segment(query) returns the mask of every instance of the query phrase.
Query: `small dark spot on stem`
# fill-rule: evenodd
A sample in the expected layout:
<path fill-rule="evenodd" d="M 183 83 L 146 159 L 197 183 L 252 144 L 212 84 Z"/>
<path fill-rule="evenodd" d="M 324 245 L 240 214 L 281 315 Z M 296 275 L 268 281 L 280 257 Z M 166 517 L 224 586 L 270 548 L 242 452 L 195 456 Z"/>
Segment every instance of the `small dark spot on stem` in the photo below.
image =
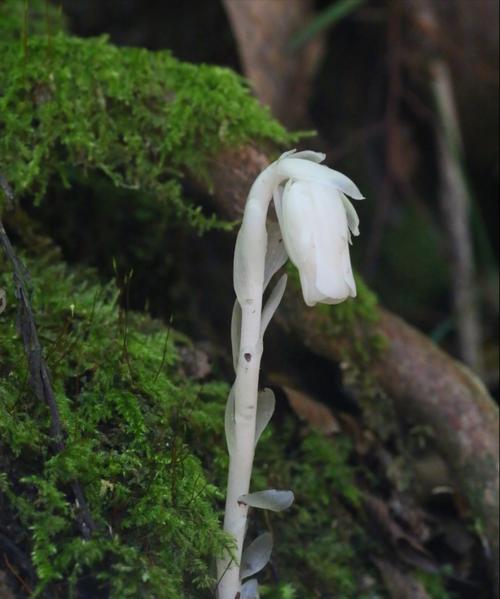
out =
<path fill-rule="evenodd" d="M 252 361 L 251 360 L 251 353 L 245 353 L 244 356 L 245 360 L 248 362 Z"/>

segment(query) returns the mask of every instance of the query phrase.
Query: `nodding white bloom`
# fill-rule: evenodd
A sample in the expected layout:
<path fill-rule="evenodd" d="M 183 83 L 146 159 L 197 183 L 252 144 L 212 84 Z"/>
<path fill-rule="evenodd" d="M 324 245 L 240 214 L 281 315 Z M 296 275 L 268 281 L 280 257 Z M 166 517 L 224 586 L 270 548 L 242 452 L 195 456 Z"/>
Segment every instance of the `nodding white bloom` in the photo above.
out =
<path fill-rule="evenodd" d="M 336 304 L 356 295 L 356 287 L 349 258 L 349 245 L 352 235 L 359 236 L 359 218 L 347 195 L 355 199 L 364 198 L 353 182 L 342 174 L 318 163 L 324 159 L 324 155 L 313 152 L 285 153 L 277 163 L 278 173 L 285 178 L 276 185 L 273 196 L 275 207 L 285 246 L 288 256 L 298 269 L 304 298 L 307 305 L 312 306 L 318 303 Z"/>
<path fill-rule="evenodd" d="M 272 537 L 268 532 L 259 536 L 243 550 L 248 507 L 280 511 L 290 506 L 293 500 L 292 491 L 271 489 L 249 493 L 253 456 L 256 444 L 273 413 L 275 403 L 274 394 L 268 389 L 258 393 L 259 374 L 264 333 L 282 298 L 286 285 L 286 275 L 281 275 L 263 303 L 264 292 L 273 277 L 289 258 L 298 268 L 305 302 L 312 307 L 319 302 L 335 304 L 357 294 L 350 263 L 348 244 L 352 235 L 358 235 L 359 219 L 347 196 L 356 199 L 363 197 L 354 183 L 342 174 L 320 164 L 325 156 L 312 151 L 297 152 L 293 151 L 284 154 L 260 173 L 250 190 L 235 248 L 233 278 L 236 295 L 231 326 L 231 335 L 236 378 L 228 399 L 225 417 L 225 430 L 230 457 L 224 528 L 235 540 L 234 554 L 226 552 L 218 562 L 219 583 L 217 592 L 219 599 L 247 598 L 254 599 L 258 597 L 257 581 L 251 577 L 263 568 L 271 555 Z M 268 208 L 273 198 L 280 227 L 275 223 L 266 227 Z"/>

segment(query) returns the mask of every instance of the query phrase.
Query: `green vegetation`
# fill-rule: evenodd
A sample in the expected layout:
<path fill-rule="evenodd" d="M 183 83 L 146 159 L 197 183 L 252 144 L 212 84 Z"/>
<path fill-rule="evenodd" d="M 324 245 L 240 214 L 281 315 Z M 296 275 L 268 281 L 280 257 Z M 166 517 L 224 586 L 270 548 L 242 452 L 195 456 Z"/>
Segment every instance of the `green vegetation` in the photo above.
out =
<path fill-rule="evenodd" d="M 295 502 L 291 509 L 277 517 L 274 513 L 270 523 L 276 540 L 273 563 L 280 580 L 286 581 L 282 589 L 270 587 L 264 596 L 279 599 L 289 597 L 320 597 L 325 589 L 341 599 L 361 597 L 356 571 L 365 571 L 370 568 L 367 561 L 368 543 L 363 531 L 353 520 L 348 511 L 360 508 L 361 494 L 355 480 L 355 469 L 349 463 L 351 456 L 351 446 L 348 439 L 340 436 L 333 440 L 312 432 L 300 440 L 296 435 L 291 421 L 266 436 L 258 447 L 253 478 L 255 488 L 264 488 L 265 484 L 273 487 L 294 489 Z M 292 447 L 289 455 L 283 460 L 283 447 Z"/>
<path fill-rule="evenodd" d="M 0 316 L 0 346 L 3 350 L 0 383 L 0 426 L 4 530 L 8 530 L 26 555 L 30 555 L 36 571 L 36 595 L 46 589 L 69 596 L 85 588 L 112 596 L 209 597 L 215 583 L 211 566 L 224 541 L 218 520 L 227 463 L 223 429 L 223 414 L 227 385 L 216 382 L 194 383 L 184 376 L 177 347 L 188 342 L 183 336 L 140 314 L 125 314 L 117 305 L 118 291 L 113 284 L 99 287 L 91 270 L 68 270 L 53 253 L 45 251 L 43 259 L 27 260 L 32 282 L 34 308 L 67 438 L 65 451 L 56 455 L 51 449 L 49 408 L 38 403 L 31 390 L 21 341 L 16 331 L 16 301 L 13 296 L 8 264 L 2 260 L 0 286 L 8 290 L 8 307 Z M 363 540 L 362 530 L 353 525 L 344 506 L 359 507 L 360 496 L 350 461 L 351 449 L 347 439 L 340 437 L 334 442 L 313 433 L 302 439 L 298 436 L 294 418 L 288 418 L 275 431 L 267 430 L 258 451 L 253 488 L 293 488 L 297 502 L 290 512 L 271 519 L 277 541 L 273 564 L 301 597 L 307 589 L 337 588 L 339 597 L 349 597 L 357 587 L 354 573 L 364 559 L 362 550 L 355 554 L 351 546 L 352 537 Z M 75 504 L 68 485 L 77 478 L 83 486 L 98 531 L 89 542 L 82 539 L 75 521 Z M 267 523 L 252 521 L 255 527 Z"/>
<path fill-rule="evenodd" d="M 217 218 L 204 216 L 199 208 L 185 203 L 181 193 L 181 178 L 188 171 L 202 181 L 208 182 L 208 161 L 219 149 L 250 141 L 291 143 L 298 136 L 288 134 L 250 94 L 245 82 L 229 69 L 178 62 L 168 51 L 155 52 L 134 48 L 118 48 L 104 39 L 79 39 L 60 32 L 54 35 L 31 36 L 23 42 L 7 40 L 0 47 L 0 151 L 3 173 L 18 195 L 28 195 L 38 202 L 43 198 L 49 182 L 54 176 L 68 186 L 76 172 L 85 175 L 94 171 L 104 173 L 116 186 L 136 190 L 169 204 L 175 217 L 202 231 L 217 224 Z"/>
<path fill-rule="evenodd" d="M 35 309 L 57 400 L 67 437 L 65 450 L 56 456 L 51 450 L 48 406 L 38 404 L 30 389 L 22 344 L 16 332 L 16 300 L 9 294 L 7 310 L 1 315 L 0 344 L 2 351 L 2 375 L 0 379 L 3 515 L 9 520 L 2 523 L 32 559 L 37 575 L 37 592 L 49 587 L 70 596 L 91 571 L 94 589 L 109 590 L 112 597 L 135 597 L 140 593 L 165 597 L 199 597 L 199 591 L 215 584 L 208 568 L 223 543 L 214 502 L 221 494 L 206 478 L 193 439 L 204 439 L 209 446 L 224 447 L 220 429 L 222 407 L 227 389 L 221 384 L 205 384 L 203 390 L 178 374 L 175 337 L 144 316 L 123 314 L 117 307 L 115 286 L 97 287 L 90 272 L 71 272 L 63 265 L 46 258 L 28 263 L 33 283 Z M 80 538 L 75 522 L 75 506 L 67 485 L 76 479 L 80 480 L 99 531 L 88 542 Z M 210 425 L 204 403 L 218 402 L 218 413 Z M 10 274 L 4 262 L 0 286 L 11 290 Z"/>
<path fill-rule="evenodd" d="M 223 431 L 223 412 L 228 389 L 217 371 L 201 384 L 185 375 L 180 348 L 191 344 L 184 336 L 143 314 L 125 312 L 119 297 L 127 293 L 127 276 L 120 290 L 115 283 L 104 284 L 91 269 L 64 264 L 51 241 L 42 237 L 23 212 L 5 212 L 30 273 L 35 315 L 66 435 L 64 452 L 56 453 L 51 440 L 49 410 L 34 398 L 16 322 L 17 305 L 9 265 L 0 251 L 0 287 L 7 291 L 7 307 L 0 317 L 0 528 L 24 558 L 14 562 L 19 593 L 68 597 L 90 596 L 209 599 L 216 583 L 214 559 L 227 541 L 219 529 L 228 460 Z M 50 232 L 71 249 L 83 247 L 80 259 L 103 266 L 114 262 L 122 272 L 139 267 L 133 278 L 163 301 L 165 275 L 180 259 L 175 252 L 175 227 L 190 227 L 199 232 L 225 225 L 186 200 L 181 181 L 186 172 L 209 184 L 209 160 L 218 150 L 251 141 L 259 144 L 292 143 L 298 136 L 287 133 L 251 96 L 245 81 L 227 69 L 181 63 L 165 52 L 115 47 L 103 38 L 82 40 L 62 33 L 62 18 L 43 1 L 30 3 L 29 27 L 23 27 L 25 3 L 11 0 L 0 5 L 0 169 L 26 207 L 41 202 L 54 205 L 47 212 Z M 252 489 L 291 488 L 297 502 L 284 514 L 252 513 L 250 537 L 263 528 L 272 530 L 276 540 L 271 567 L 262 572 L 263 598 L 284 599 L 322 596 L 326 590 L 339 599 L 380 597 L 376 581 L 369 596 L 360 587 L 362 572 L 378 580 L 370 561 L 373 549 L 356 516 L 363 510 L 355 456 L 347 437 L 324 438 L 314 433 L 302 436 L 296 418 L 279 409 L 279 421 L 265 431 L 257 452 Z M 347 384 L 353 381 L 370 401 L 376 392 L 362 368 L 383 347 L 383 340 L 369 333 L 376 317 L 376 297 L 358 280 L 358 300 L 327 309 L 333 335 L 350 330 L 352 342 L 345 352 Z M 84 541 L 77 523 L 77 508 L 70 484 L 79 479 L 98 530 Z M 83 228 L 81 214 L 85 214 L 92 229 Z M 371 401 L 372 410 L 381 413 L 380 403 Z M 61 182 L 74 190 L 61 192 Z"/>

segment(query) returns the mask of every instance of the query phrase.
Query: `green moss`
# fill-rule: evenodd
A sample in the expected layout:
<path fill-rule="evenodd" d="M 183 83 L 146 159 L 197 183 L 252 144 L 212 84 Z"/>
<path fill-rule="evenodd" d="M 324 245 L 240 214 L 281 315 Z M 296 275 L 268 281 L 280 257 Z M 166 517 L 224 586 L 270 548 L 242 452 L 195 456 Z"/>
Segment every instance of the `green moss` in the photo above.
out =
<path fill-rule="evenodd" d="M 24 48 L 26 42 L 30 35 L 45 34 L 50 35 L 65 28 L 65 19 L 60 8 L 55 6 L 46 0 L 3 0 L 0 4 L 0 40 L 3 42 L 10 42 L 21 41 Z"/>
<path fill-rule="evenodd" d="M 442 574 L 438 573 L 434 573 L 419 571 L 416 576 L 421 581 L 424 586 L 426 591 L 431 599 L 453 599 L 456 595 L 450 592 L 446 589 L 445 582 Z"/>
<path fill-rule="evenodd" d="M 89 270 L 70 270 L 45 248 L 45 257 L 26 261 L 32 278 L 34 308 L 67 438 L 65 451 L 56 455 L 51 451 L 48 407 L 37 402 L 29 387 L 23 348 L 16 329 L 16 304 L 7 262 L 0 260 L 0 286 L 8 291 L 8 307 L 0 316 L 0 345 L 2 352 L 0 379 L 0 451 L 3 527 L 31 560 L 36 570 L 35 596 L 45 591 L 69 597 L 80 592 L 109 593 L 111 597 L 209 597 L 215 583 L 213 561 L 225 541 L 219 521 L 227 470 L 227 456 L 223 432 L 223 414 L 228 385 L 216 381 L 198 385 L 183 377 L 176 348 L 185 342 L 183 336 L 142 315 L 124 313 L 116 306 L 118 292 L 114 285 L 98 286 Z M 270 581 L 269 570 L 262 575 L 270 597 L 310 596 L 334 589 L 340 599 L 359 595 L 355 572 L 368 567 L 368 545 L 362 529 L 353 522 L 350 512 L 359 508 L 360 498 L 349 440 L 339 435 L 334 440 L 312 433 L 305 437 L 298 436 L 295 419 L 288 415 L 281 424 L 265 431 L 257 452 L 252 489 L 292 488 L 297 498 L 291 510 L 268 519 L 263 512 L 252 514 L 251 535 L 261 526 L 272 528 L 276 541 L 273 564 L 287 584 L 281 590 Z M 76 508 L 69 484 L 77 477 L 81 483 L 98 530 L 89 542 L 82 539 L 75 521 Z"/>
<path fill-rule="evenodd" d="M 298 138 L 286 132 L 251 95 L 244 80 L 229 69 L 178 62 L 168 51 L 154 52 L 136 48 L 117 48 L 104 39 L 79 39 L 60 32 L 54 35 L 32 36 L 24 43 L 3 42 L 0 49 L 0 150 L 3 173 L 18 195 L 34 196 L 36 203 L 43 198 L 50 180 L 55 176 L 68 185 L 76 172 L 86 174 L 96 170 L 105 174 L 117 186 L 136 190 L 170 204 L 175 215 L 201 232 L 217 224 L 215 217 L 205 217 L 198 207 L 185 203 L 181 193 L 181 179 L 187 171 L 207 183 L 209 179 L 208 161 L 219 149 L 251 141 L 289 143 Z"/>
<path fill-rule="evenodd" d="M 373 330 L 378 318 L 378 301 L 376 296 L 366 285 L 360 276 L 356 275 L 357 297 L 335 305 L 320 304 L 317 309 L 329 315 L 332 336 L 333 335 L 348 341 L 349 348 L 346 352 L 346 359 L 365 365 L 377 355 L 385 347 L 385 339 Z"/>
<path fill-rule="evenodd" d="M 109 592 L 112 597 L 158 596 L 163 597 L 199 597 L 215 585 L 210 564 L 225 542 L 218 521 L 217 503 L 222 496 L 207 479 L 202 462 L 189 442 L 194 434 L 223 449 L 222 407 L 227 388 L 218 384 L 194 385 L 177 373 L 176 336 L 145 317 L 132 315 L 125 319 L 116 306 L 116 289 L 112 286 L 100 287 L 90 282 L 89 272 L 72 272 L 52 258 L 28 262 L 34 290 L 34 304 L 42 340 L 67 438 L 65 451 L 56 455 L 50 450 L 50 426 L 47 406 L 40 404 L 30 391 L 24 354 L 16 329 L 16 304 L 7 265 L 3 262 L 0 286 L 8 290 L 8 308 L 0 316 L 0 345 L 2 354 L 0 378 L 0 435 L 4 523 L 2 527 L 31 558 L 37 575 L 35 596 L 45 589 L 66 596 L 81 590 L 90 571 L 94 594 Z M 68 486 L 76 477 L 82 484 L 98 530 L 89 542 L 81 539 L 75 521 L 75 503 Z M 205 402 L 219 406 L 216 415 L 204 409 Z"/>
<path fill-rule="evenodd" d="M 378 319 L 378 300 L 376 296 L 367 286 L 359 275 L 355 275 L 357 291 L 357 296 L 335 305 L 318 304 L 315 309 L 327 317 L 325 334 L 330 335 L 334 339 L 341 339 L 341 353 L 344 364 L 350 371 L 359 373 L 365 370 L 367 365 L 383 351 L 386 345 L 386 339 L 374 329 Z M 288 272 L 291 282 L 300 289 L 300 281 L 296 267 L 289 263 Z M 326 325 L 324 320 L 321 325 Z"/>
<path fill-rule="evenodd" d="M 372 364 L 386 348 L 387 340 L 376 328 L 379 317 L 377 296 L 369 289 L 360 276 L 355 274 L 357 296 L 335 305 L 319 304 L 314 308 L 327 318 L 321 319 L 322 334 L 334 340 L 338 340 L 338 347 L 343 375 L 343 382 L 346 387 L 352 389 L 366 421 L 370 423 L 370 429 L 376 431 L 383 440 L 398 432 L 397 420 L 392 403 L 380 387 L 373 374 Z M 288 271 L 292 284 L 300 289 L 300 281 L 297 269 L 292 265 L 288 265 Z"/>
<path fill-rule="evenodd" d="M 256 490 L 270 488 L 293 489 L 295 501 L 291 508 L 285 512 L 268 517 L 257 511 L 250 514 L 250 537 L 256 531 L 265 527 L 271 527 L 275 541 L 272 560 L 273 569 L 282 585 L 275 585 L 269 575 L 263 577 L 263 597 L 282 599 L 289 597 L 321 597 L 326 591 L 341 599 L 363 596 L 356 572 L 372 570 L 369 564 L 370 547 L 365 533 L 350 515 L 360 507 L 361 494 L 356 482 L 356 468 L 352 465 L 353 453 L 349 439 L 340 435 L 334 438 L 327 438 L 312 432 L 301 438 L 293 418 L 286 418 L 279 426 L 265 431 L 256 451 L 256 458 L 251 487 Z"/>

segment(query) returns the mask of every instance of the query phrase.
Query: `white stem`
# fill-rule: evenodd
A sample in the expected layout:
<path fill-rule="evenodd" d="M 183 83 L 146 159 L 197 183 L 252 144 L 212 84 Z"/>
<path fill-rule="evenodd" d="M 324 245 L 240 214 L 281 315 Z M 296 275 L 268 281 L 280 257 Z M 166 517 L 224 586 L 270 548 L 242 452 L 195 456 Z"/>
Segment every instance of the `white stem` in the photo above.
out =
<path fill-rule="evenodd" d="M 265 225 L 267 212 L 274 184 L 274 167 L 271 166 L 260 174 L 253 185 L 248 198 L 238 241 L 241 245 L 242 254 L 249 259 L 245 263 L 245 283 L 237 294 L 242 310 L 241 338 L 235 385 L 235 445 L 230 458 L 224 525 L 224 530 L 234 537 L 236 545 L 232 559 L 228 553 L 218 564 L 219 583 L 217 591 L 219 599 L 235 599 L 241 587 L 239 571 L 247 520 L 248 505 L 238 503 L 238 498 L 248 493 L 254 457 L 256 415 L 260 364 L 262 352 L 261 321 L 265 255 L 267 235 Z"/>

